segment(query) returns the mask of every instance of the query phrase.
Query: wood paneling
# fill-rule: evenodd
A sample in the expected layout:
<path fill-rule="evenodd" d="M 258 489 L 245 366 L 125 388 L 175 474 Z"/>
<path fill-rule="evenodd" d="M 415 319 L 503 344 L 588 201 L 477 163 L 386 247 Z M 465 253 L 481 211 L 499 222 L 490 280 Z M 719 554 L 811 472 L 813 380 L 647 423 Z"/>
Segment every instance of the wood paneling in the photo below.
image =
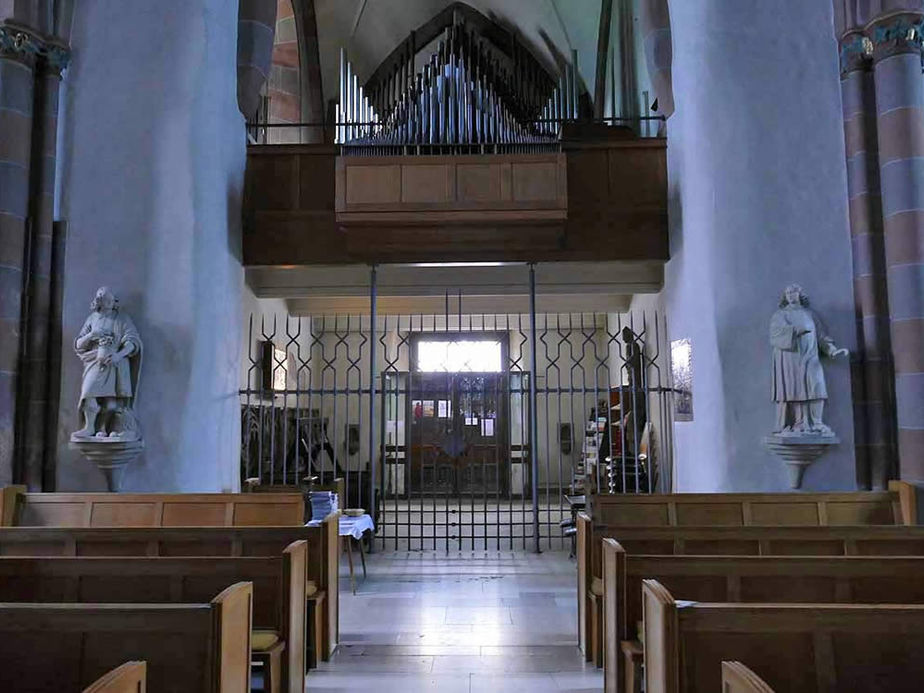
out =
<path fill-rule="evenodd" d="M 665 139 L 621 139 L 563 142 L 561 153 L 442 156 L 342 157 L 330 145 L 258 145 L 249 147 L 244 206 L 244 265 L 340 264 L 357 262 L 666 260 L 668 256 L 666 148 Z"/>

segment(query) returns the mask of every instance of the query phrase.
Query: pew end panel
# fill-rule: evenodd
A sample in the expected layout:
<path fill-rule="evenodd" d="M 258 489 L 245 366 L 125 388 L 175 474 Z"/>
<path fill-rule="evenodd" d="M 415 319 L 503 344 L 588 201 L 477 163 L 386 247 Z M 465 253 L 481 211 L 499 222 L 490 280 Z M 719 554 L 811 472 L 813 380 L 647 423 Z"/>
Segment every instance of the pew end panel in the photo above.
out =
<path fill-rule="evenodd" d="M 594 548 L 593 543 L 593 526 L 590 516 L 583 512 L 578 512 L 576 516 L 576 539 L 577 576 L 578 625 L 579 647 L 584 654 L 586 661 L 591 661 L 592 656 L 590 644 L 592 637 L 590 630 L 591 626 L 589 615 L 591 607 L 589 597 L 593 572 L 591 561 Z"/>
<path fill-rule="evenodd" d="M 761 678 L 745 665 L 736 661 L 722 661 L 722 693 L 775 693 Z"/>
<path fill-rule="evenodd" d="M 603 658 L 605 689 L 606 693 L 615 693 L 623 690 L 622 683 L 624 678 L 620 669 L 621 659 L 620 642 L 626 639 L 627 628 L 626 619 L 626 598 L 625 589 L 626 553 L 622 546 L 614 539 L 606 538 L 602 541 L 603 555 Z"/>
<path fill-rule="evenodd" d="M 889 491 L 896 495 L 897 499 L 896 504 L 896 513 L 901 519 L 901 524 L 908 525 L 916 525 L 921 523 L 920 513 L 918 500 L 922 494 L 922 490 L 913 484 L 905 481 L 897 480 L 890 480 L 888 486 Z"/>
<path fill-rule="evenodd" d="M 281 615 L 280 622 L 285 629 L 286 646 L 285 663 L 282 670 L 290 693 L 304 693 L 305 688 L 306 648 L 308 640 L 306 614 L 307 597 L 306 593 L 308 554 L 308 542 L 303 540 L 289 544 L 283 555 L 283 578 L 282 593 L 289 596 L 280 606 L 286 612 Z"/>
<path fill-rule="evenodd" d="M 215 676 L 218 682 L 218 690 L 222 693 L 250 693 L 250 674 L 253 588 L 251 583 L 241 582 L 230 586 L 211 601 L 214 628 L 217 638 L 215 644 Z"/>
<path fill-rule="evenodd" d="M 129 661 L 106 674 L 88 687 L 84 689 L 83 693 L 146 693 L 146 661 Z"/>
<path fill-rule="evenodd" d="M 646 693 L 679 693 L 680 643 L 678 630 L 678 605 L 670 593 L 657 581 L 645 579 L 642 584 L 643 620 L 645 659 L 644 677 Z"/>

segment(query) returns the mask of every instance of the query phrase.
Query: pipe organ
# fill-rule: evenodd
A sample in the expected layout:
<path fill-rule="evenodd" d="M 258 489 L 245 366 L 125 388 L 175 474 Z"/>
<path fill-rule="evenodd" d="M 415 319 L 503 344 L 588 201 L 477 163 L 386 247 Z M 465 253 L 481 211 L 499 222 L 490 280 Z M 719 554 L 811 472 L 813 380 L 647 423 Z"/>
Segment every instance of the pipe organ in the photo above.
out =
<path fill-rule="evenodd" d="M 555 81 L 526 48 L 512 39 L 504 50 L 455 17 L 421 52 L 416 49 L 414 33 L 368 81 L 361 85 L 345 51 L 341 48 L 336 140 L 345 153 L 368 155 L 388 153 L 483 153 L 555 150 L 562 122 L 579 118 L 580 93 L 576 70 L 576 51 Z"/>

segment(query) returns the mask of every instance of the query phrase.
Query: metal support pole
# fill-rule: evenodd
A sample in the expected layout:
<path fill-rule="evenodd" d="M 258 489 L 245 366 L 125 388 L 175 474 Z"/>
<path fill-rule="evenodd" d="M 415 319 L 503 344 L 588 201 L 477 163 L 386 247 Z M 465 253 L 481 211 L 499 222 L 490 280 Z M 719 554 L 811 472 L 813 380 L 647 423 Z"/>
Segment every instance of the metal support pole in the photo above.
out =
<path fill-rule="evenodd" d="M 531 356 L 529 384 L 530 394 L 530 441 L 531 473 L 531 488 L 532 496 L 534 553 L 541 553 L 540 547 L 539 526 L 538 465 L 538 419 L 537 396 L 537 328 L 536 295 L 535 264 L 529 263 L 529 279 L 530 329 L 530 352 Z"/>
<path fill-rule="evenodd" d="M 368 511 L 373 518 L 373 523 L 379 523 L 375 511 L 376 472 L 374 420 L 375 410 L 376 382 L 376 347 L 377 267 L 372 264 L 370 275 L 370 319 L 369 342 L 370 346 L 369 361 L 370 387 L 368 430 L 369 460 L 369 472 L 370 476 L 369 483 Z M 374 552 L 375 542 L 373 537 L 369 544 L 370 553 Z"/>

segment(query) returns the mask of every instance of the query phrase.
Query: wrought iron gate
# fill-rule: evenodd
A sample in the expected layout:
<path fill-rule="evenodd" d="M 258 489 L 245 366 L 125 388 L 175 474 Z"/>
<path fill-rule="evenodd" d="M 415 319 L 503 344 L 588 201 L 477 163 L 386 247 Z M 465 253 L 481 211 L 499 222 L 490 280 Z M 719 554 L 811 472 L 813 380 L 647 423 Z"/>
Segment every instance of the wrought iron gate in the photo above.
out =
<path fill-rule="evenodd" d="M 375 547 L 392 550 L 538 550 L 566 545 L 558 522 L 569 517 L 568 492 L 644 493 L 671 489 L 671 405 L 663 316 L 648 314 L 536 314 L 533 299 L 530 314 L 475 315 L 465 312 L 463 296 L 447 297 L 445 311 L 435 315 L 376 315 L 374 277 L 370 314 L 307 317 L 251 316 L 246 381 L 240 392 L 242 411 L 242 479 L 257 478 L 261 483 L 295 485 L 313 476 L 317 485 L 328 486 L 338 477 L 345 481 L 341 507 L 362 507 L 376 518 Z"/>

